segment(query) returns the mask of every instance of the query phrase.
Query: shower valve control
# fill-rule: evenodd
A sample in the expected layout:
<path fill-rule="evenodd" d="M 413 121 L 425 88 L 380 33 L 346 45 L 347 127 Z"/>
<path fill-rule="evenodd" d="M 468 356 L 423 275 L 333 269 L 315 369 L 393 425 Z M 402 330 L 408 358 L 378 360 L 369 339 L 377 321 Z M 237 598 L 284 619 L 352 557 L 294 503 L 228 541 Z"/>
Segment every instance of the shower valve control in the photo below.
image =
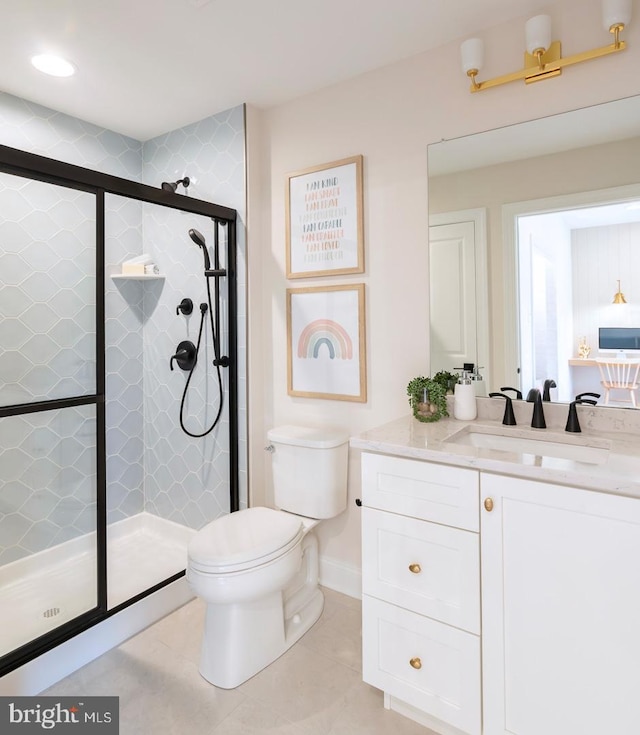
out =
<path fill-rule="evenodd" d="M 170 370 L 174 370 L 173 362 L 176 361 L 179 367 L 183 370 L 188 371 L 192 370 L 195 365 L 197 358 L 197 353 L 196 346 L 190 340 L 186 340 L 179 343 L 176 352 L 170 359 Z"/>
<path fill-rule="evenodd" d="M 193 301 L 189 298 L 183 298 L 179 305 L 177 306 L 176 311 L 176 315 L 182 314 L 187 315 L 191 314 L 193 310 Z"/>

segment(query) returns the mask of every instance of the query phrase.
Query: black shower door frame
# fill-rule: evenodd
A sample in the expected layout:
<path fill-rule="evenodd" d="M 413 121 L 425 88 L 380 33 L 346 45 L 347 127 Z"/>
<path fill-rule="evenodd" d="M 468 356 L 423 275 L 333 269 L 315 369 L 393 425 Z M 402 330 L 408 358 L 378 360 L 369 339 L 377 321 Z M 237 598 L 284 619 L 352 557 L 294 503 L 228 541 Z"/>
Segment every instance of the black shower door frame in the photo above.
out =
<path fill-rule="evenodd" d="M 0 407 L 0 418 L 85 405 L 95 405 L 96 415 L 97 466 L 96 470 L 97 556 L 97 605 L 92 609 L 0 658 L 0 676 L 4 675 L 122 610 L 183 576 L 183 570 L 111 609 L 107 610 L 107 499 L 106 474 L 105 371 L 105 194 L 111 194 L 204 216 L 225 224 L 228 228 L 227 245 L 228 327 L 228 388 L 230 445 L 229 460 L 230 478 L 229 495 L 231 513 L 239 509 L 238 430 L 237 309 L 236 209 L 162 190 L 155 187 L 9 147 L 0 144 L 0 172 L 94 194 L 96 203 L 96 325 L 96 394 Z"/>

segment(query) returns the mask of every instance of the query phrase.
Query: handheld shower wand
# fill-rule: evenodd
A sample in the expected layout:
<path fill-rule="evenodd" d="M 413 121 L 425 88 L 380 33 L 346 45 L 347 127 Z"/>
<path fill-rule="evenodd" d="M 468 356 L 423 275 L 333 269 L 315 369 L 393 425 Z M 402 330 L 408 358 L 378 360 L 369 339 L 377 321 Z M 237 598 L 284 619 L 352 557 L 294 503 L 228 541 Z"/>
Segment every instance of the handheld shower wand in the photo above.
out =
<path fill-rule="evenodd" d="M 189 235 L 193 242 L 199 246 L 203 250 L 204 265 L 205 271 L 210 270 L 211 268 L 210 259 L 205 240 L 203 235 L 196 229 L 191 228 L 193 229 L 189 229 Z"/>

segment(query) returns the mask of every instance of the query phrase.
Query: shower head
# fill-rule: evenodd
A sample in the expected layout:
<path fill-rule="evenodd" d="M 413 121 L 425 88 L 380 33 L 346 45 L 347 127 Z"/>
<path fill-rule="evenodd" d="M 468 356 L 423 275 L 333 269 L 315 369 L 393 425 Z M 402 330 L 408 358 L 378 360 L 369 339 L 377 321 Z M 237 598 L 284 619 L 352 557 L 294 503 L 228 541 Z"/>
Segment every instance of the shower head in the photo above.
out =
<path fill-rule="evenodd" d="M 205 240 L 203 235 L 196 229 L 191 228 L 193 229 L 189 229 L 189 235 L 192 240 L 196 244 L 201 248 L 203 252 L 204 264 L 205 270 L 210 270 L 211 268 L 209 255 L 207 249 Z"/>
<path fill-rule="evenodd" d="M 182 184 L 186 189 L 190 184 L 190 177 L 185 177 L 175 182 L 162 182 L 161 187 L 163 190 L 175 193 L 177 189 L 178 185 Z"/>
<path fill-rule="evenodd" d="M 196 229 L 189 229 L 189 235 L 193 242 L 197 244 L 198 246 L 203 248 L 207 246 L 203 235 Z"/>

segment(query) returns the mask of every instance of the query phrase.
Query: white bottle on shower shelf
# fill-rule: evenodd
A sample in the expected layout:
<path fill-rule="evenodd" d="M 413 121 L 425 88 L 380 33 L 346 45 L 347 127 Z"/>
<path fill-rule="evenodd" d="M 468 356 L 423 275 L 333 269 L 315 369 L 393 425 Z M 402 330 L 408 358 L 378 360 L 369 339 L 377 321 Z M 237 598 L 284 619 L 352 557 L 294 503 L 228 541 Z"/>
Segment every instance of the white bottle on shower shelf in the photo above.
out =
<path fill-rule="evenodd" d="M 472 420 L 476 418 L 477 414 L 476 397 L 475 386 L 469 375 L 468 371 L 463 370 L 454 389 L 454 417 L 459 420 Z"/>

